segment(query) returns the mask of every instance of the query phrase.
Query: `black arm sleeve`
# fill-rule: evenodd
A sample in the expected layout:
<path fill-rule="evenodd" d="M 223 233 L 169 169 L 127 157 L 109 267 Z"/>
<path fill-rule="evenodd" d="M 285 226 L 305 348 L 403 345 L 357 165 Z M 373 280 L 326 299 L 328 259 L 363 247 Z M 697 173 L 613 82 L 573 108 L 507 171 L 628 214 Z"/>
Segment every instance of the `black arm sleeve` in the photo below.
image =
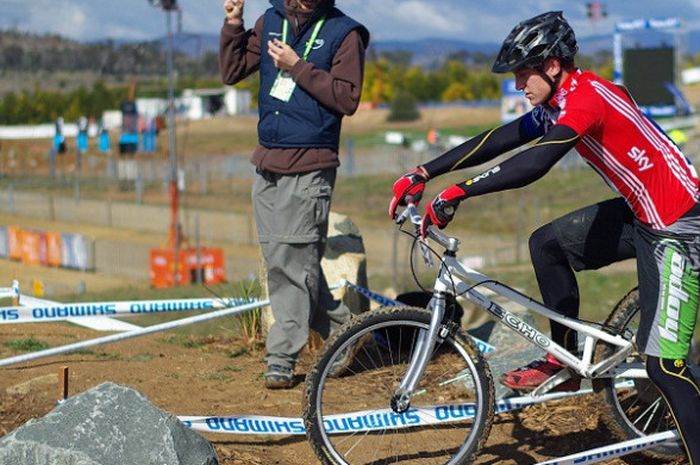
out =
<path fill-rule="evenodd" d="M 543 138 L 530 148 L 521 152 L 513 157 L 475 177 L 465 181 L 459 184 L 468 197 L 522 187 L 531 183 L 545 175 L 554 165 L 558 161 L 575 146 L 579 139 L 578 134 L 568 126 L 560 125 L 555 125 Z"/>
<path fill-rule="evenodd" d="M 481 164 L 535 139 L 537 136 L 529 136 L 521 123 L 523 116 L 507 124 L 484 132 L 465 142 L 423 165 L 431 179 L 448 172 Z"/>

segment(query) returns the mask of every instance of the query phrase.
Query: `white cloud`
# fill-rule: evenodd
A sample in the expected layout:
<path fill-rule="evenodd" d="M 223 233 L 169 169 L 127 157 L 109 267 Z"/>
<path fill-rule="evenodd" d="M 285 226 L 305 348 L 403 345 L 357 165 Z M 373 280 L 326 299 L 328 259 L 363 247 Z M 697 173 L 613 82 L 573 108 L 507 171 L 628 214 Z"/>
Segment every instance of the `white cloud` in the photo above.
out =
<path fill-rule="evenodd" d="M 398 2 L 397 9 L 391 9 L 393 18 L 406 24 L 415 26 L 419 24 L 427 30 L 435 31 L 441 33 L 453 33 L 458 32 L 461 14 L 453 15 L 445 14 L 443 10 L 444 6 L 426 4 L 426 2 L 411 0 L 412 1 Z"/>
<path fill-rule="evenodd" d="M 486 3 L 461 0 L 338 0 L 337 6 L 367 26 L 376 40 L 442 37 L 481 42 L 500 42 L 516 23 L 537 13 L 549 10 L 562 10 L 580 36 L 610 33 L 616 20 L 641 17 L 681 16 L 688 28 L 700 28 L 700 0 L 675 0 L 668 2 L 629 0 L 604 1 L 610 14 L 607 19 L 594 24 L 585 17 L 585 2 L 573 2 L 569 0 L 490 0 Z M 147 0 L 0 0 L 0 27 L 16 27 L 21 30 L 39 33 L 58 33 L 79 40 L 93 40 L 102 38 L 143 39 L 161 37 L 166 29 L 163 14 L 151 6 Z M 177 0 L 183 11 L 183 28 L 184 32 L 218 34 L 223 20 L 223 0 Z M 245 15 L 246 24 L 249 28 L 270 4 L 265 0 L 247 0 Z"/>

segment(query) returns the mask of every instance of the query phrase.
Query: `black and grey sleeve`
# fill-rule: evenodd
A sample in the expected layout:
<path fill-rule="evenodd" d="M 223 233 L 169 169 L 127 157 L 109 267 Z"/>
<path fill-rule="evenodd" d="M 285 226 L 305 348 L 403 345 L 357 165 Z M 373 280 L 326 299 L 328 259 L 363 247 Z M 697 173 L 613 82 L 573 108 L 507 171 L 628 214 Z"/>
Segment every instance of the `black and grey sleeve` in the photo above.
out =
<path fill-rule="evenodd" d="M 468 197 L 522 187 L 535 181 L 543 176 L 567 153 L 575 146 L 579 139 L 578 134 L 568 126 L 556 125 L 533 146 L 526 150 L 480 174 L 459 184 Z"/>

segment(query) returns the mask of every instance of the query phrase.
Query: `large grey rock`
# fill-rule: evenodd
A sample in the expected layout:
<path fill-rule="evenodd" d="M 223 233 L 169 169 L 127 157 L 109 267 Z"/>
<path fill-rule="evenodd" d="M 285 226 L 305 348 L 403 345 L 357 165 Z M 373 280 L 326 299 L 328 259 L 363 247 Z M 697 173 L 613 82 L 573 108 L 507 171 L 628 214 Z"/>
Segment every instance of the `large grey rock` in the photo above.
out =
<path fill-rule="evenodd" d="M 95 388 L 68 399 L 43 418 L 32 420 L 0 440 L 0 465 L 118 465 L 133 464 L 146 465 L 217 465 L 218 461 L 212 445 L 198 434 L 185 426 L 175 417 L 156 408 L 140 393 L 128 387 L 111 383 L 103 383 Z"/>
<path fill-rule="evenodd" d="M 329 218 L 329 227 L 326 248 L 321 263 L 327 282 L 331 285 L 346 280 L 363 287 L 368 288 L 365 250 L 361 234 L 359 230 L 349 217 L 330 211 Z M 360 314 L 370 309 L 368 299 L 344 287 L 333 291 L 334 298 L 343 301 L 354 314 Z"/>

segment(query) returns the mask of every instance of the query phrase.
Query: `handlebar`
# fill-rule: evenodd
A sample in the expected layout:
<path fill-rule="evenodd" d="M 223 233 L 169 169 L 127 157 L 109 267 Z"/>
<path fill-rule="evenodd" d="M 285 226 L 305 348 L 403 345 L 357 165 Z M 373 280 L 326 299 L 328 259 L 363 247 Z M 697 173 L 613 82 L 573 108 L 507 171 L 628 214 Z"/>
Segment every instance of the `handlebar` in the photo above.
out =
<path fill-rule="evenodd" d="M 434 226 L 430 225 L 426 230 L 428 236 L 446 249 L 452 252 L 457 252 L 460 243 L 459 239 L 445 235 Z M 396 219 L 396 224 L 401 225 L 408 219 L 415 227 L 418 232 L 420 232 L 422 218 L 418 211 L 415 203 L 408 203 L 407 206 Z"/>

